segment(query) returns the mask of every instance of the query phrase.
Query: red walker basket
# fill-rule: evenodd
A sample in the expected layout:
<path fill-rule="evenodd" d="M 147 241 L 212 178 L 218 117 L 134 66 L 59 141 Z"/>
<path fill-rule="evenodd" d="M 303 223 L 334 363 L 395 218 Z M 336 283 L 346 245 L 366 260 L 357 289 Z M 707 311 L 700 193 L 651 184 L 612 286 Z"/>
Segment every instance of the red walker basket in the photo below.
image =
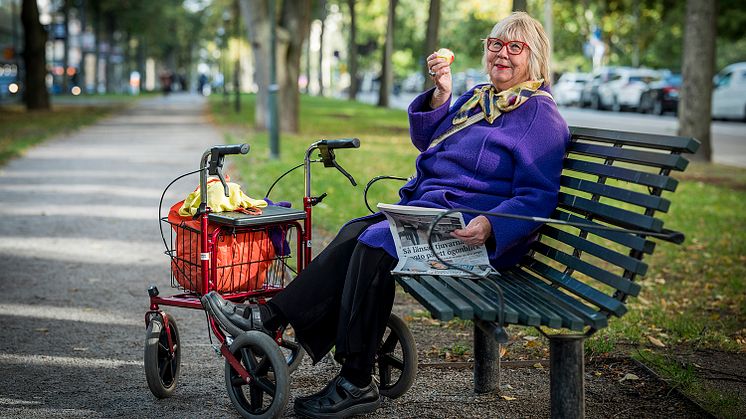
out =
<path fill-rule="evenodd" d="M 287 269 L 286 260 L 289 256 L 289 239 L 295 229 L 294 224 L 269 225 L 246 228 L 236 228 L 210 223 L 208 227 L 210 247 L 210 285 L 206 291 L 215 290 L 222 294 L 254 293 L 284 287 Z M 201 232 L 189 222 L 173 222 L 165 218 L 161 220 L 172 226 L 171 247 L 167 252 L 171 260 L 171 278 L 173 287 L 198 294 L 203 292 L 200 252 Z"/>

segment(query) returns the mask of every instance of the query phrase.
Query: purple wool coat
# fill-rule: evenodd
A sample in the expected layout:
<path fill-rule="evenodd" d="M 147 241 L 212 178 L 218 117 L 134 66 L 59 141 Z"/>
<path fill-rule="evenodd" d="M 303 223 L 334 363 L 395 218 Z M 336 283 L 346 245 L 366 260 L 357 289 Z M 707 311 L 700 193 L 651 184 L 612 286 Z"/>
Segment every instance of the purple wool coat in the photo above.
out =
<path fill-rule="evenodd" d="M 565 149 L 570 137 L 569 131 L 554 102 L 548 97 L 534 96 L 516 109 L 500 116 L 491 124 L 483 120 L 452 135 L 438 145 L 428 149 L 429 143 L 451 126 L 452 118 L 465 101 L 472 96 L 472 89 L 460 97 L 450 109 L 447 102 L 434 110 L 429 107 L 433 89 L 415 97 L 408 110 L 412 143 L 421 152 L 416 161 L 416 177 L 401 188 L 399 204 L 450 209 L 463 208 L 529 216 L 549 217 L 556 206 Z M 496 268 L 505 268 L 516 264 L 535 238 L 538 223 L 491 216 L 492 235 L 486 244 L 491 263 Z M 396 249 L 386 220 L 371 226 L 359 237 L 359 241 L 371 247 L 382 248 L 396 258 Z M 464 213 L 466 223 L 476 216 Z M 471 111 L 470 115 L 480 111 L 478 107 Z"/>

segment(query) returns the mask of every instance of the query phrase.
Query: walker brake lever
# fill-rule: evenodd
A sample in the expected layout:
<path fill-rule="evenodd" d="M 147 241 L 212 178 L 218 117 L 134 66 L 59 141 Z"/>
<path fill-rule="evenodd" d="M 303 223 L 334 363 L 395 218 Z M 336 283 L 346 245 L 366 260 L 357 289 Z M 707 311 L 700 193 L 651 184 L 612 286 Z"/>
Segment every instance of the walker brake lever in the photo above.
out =
<path fill-rule="evenodd" d="M 226 197 L 230 197 L 229 188 L 224 177 L 222 173 L 222 171 L 218 170 L 217 173 L 216 173 L 220 181 L 224 188 L 224 193 Z"/>
<path fill-rule="evenodd" d="M 334 167 L 338 170 L 344 175 L 346 176 L 353 186 L 357 186 L 357 184 L 354 178 L 334 160 L 333 159 L 332 163 Z"/>

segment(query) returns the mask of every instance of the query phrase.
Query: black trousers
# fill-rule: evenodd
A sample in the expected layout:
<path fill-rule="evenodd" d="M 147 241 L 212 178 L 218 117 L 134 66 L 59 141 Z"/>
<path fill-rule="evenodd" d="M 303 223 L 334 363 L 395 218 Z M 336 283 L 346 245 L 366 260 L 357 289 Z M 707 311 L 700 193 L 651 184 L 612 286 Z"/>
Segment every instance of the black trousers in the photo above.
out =
<path fill-rule="evenodd" d="M 295 330 L 296 338 L 316 363 L 336 345 L 335 359 L 349 368 L 371 371 L 378 344 L 382 337 L 392 308 L 395 292 L 395 283 L 390 273 L 397 261 L 383 249 L 372 248 L 357 241 L 358 237 L 368 226 L 382 220 L 382 216 L 349 223 L 343 227 L 333 241 L 282 291 L 271 300 L 273 307 L 279 309 Z"/>

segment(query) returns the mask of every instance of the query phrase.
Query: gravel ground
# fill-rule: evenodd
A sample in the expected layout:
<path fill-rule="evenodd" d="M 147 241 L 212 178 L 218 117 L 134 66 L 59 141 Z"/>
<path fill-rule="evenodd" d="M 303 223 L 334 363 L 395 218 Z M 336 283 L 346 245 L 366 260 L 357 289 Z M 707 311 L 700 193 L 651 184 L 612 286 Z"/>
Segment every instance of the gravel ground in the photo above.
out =
<path fill-rule="evenodd" d="M 143 371 L 144 315 L 148 308 L 147 286 L 155 283 L 165 295 L 169 293 L 168 266 L 159 237 L 156 208 L 163 187 L 177 175 L 196 168 L 203 149 L 222 141 L 221 135 L 206 122 L 202 97 L 172 95 L 166 98 L 148 99 L 91 127 L 50 140 L 0 169 L 0 255 L 3 261 L 0 276 L 0 323 L 0 417 L 15 418 L 167 418 L 238 417 L 226 394 L 222 359 L 212 350 L 202 312 L 194 310 L 166 309 L 179 323 L 182 345 L 182 374 L 175 396 L 157 401 L 148 390 Z M 386 400 L 372 418 L 503 417 L 547 417 L 549 412 L 548 369 L 538 366 L 503 368 L 501 394 L 475 395 L 472 390 L 472 374 L 468 368 L 446 368 L 438 349 L 457 341 L 470 342 L 470 330 L 452 331 L 411 315 L 417 304 L 400 294 L 396 311 L 408 320 L 417 341 L 422 365 L 412 389 L 400 399 Z M 697 407 L 634 364 L 620 359 L 589 363 L 586 369 L 587 417 L 707 417 Z M 292 397 L 315 391 L 335 375 L 339 368 L 331 361 L 312 366 L 306 361 L 291 379 L 291 401 L 284 415 L 292 417 Z M 196 178 L 177 185 L 165 202 L 173 202 L 195 187 Z M 638 380 L 621 380 L 628 372 L 637 375 Z M 539 349 L 529 353 L 540 358 L 545 354 Z"/>

